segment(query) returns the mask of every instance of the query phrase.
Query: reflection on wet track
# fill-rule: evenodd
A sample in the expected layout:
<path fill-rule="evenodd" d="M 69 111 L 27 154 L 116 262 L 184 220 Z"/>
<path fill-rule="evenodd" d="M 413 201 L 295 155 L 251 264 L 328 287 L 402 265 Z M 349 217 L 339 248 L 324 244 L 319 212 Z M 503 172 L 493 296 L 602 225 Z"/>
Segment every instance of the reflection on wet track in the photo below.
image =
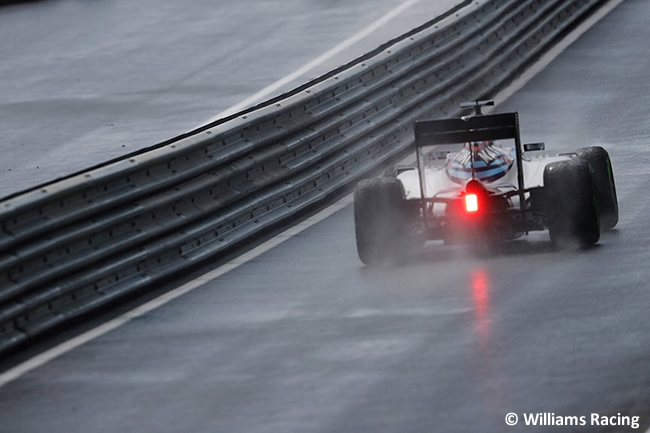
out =
<path fill-rule="evenodd" d="M 488 351 L 490 333 L 489 298 L 489 292 L 490 290 L 488 274 L 484 269 L 473 269 L 471 276 L 472 299 L 474 304 L 475 326 L 482 350 Z"/>
<path fill-rule="evenodd" d="M 353 212 L 349 206 L 265 254 L 153 312 L 62 357 L 0 389 L 0 431 L 12 432 L 214 431 L 219 432 L 440 432 L 567 431 L 543 427 L 505 426 L 504 415 L 543 412 L 580 416 L 593 413 L 641 417 L 641 431 L 650 424 L 649 314 L 650 206 L 647 191 L 650 161 L 650 83 L 649 28 L 650 1 L 628 0 L 580 39 L 528 85 L 498 109 L 519 111 L 524 141 L 545 141 L 549 150 L 563 152 L 587 145 L 602 145 L 610 151 L 618 188 L 621 218 L 617 230 L 604 235 L 597 247 L 580 251 L 551 251 L 546 233 L 538 233 L 485 253 L 433 244 L 422 257 L 402 267 L 367 269 L 357 260 L 353 232 Z"/>

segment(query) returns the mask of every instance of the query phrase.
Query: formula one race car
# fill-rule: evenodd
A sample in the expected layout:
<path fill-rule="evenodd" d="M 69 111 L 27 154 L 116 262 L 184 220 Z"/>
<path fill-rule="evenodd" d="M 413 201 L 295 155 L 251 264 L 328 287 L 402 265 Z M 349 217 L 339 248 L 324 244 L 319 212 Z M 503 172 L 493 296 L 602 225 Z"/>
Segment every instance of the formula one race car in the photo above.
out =
<path fill-rule="evenodd" d="M 612 229 L 618 223 L 618 204 L 610 157 L 603 147 L 586 147 L 569 154 L 528 156 L 530 151 L 544 150 L 544 143 L 521 144 L 517 112 L 482 116 L 481 107 L 495 104 L 491 101 L 475 101 L 461 106 L 474 108 L 475 115 L 459 118 L 419 121 L 415 122 L 416 165 L 394 168 L 380 177 L 361 181 L 356 187 L 354 195 L 355 228 L 358 253 L 363 263 L 371 265 L 398 260 L 430 240 L 443 240 L 445 244 L 484 243 L 514 239 L 535 230 L 548 230 L 553 245 L 587 247 L 599 241 L 601 231 Z M 496 140 L 507 140 L 512 144 L 509 148 Z"/>

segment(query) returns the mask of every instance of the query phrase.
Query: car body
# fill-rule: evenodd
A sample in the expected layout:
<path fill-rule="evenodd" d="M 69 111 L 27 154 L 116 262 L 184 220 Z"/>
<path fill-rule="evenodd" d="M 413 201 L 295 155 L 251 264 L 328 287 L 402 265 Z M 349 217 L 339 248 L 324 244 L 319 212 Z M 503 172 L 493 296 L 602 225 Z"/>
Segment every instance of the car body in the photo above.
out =
<path fill-rule="evenodd" d="M 414 126 L 416 165 L 395 167 L 382 177 L 360 181 L 355 191 L 355 227 L 359 256 L 364 263 L 373 264 L 400 256 L 427 240 L 442 240 L 447 244 L 503 241 L 513 239 L 537 230 L 549 230 L 553 245 L 575 244 L 585 248 L 598 242 L 601 230 L 613 229 L 618 220 L 618 208 L 611 162 L 607 153 L 602 147 L 586 147 L 568 154 L 534 154 L 533 150 L 544 150 L 544 143 L 521 145 L 518 112 L 482 115 L 481 106 L 492 105 L 492 101 L 476 101 L 469 105 L 475 109 L 475 115 L 453 118 L 417 121 Z"/>

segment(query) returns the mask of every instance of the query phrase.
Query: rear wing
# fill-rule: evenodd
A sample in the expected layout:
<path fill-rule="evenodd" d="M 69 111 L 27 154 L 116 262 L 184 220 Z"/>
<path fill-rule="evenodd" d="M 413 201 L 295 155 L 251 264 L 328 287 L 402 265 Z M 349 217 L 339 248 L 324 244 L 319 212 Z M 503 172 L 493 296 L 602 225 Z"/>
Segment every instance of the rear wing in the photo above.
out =
<path fill-rule="evenodd" d="M 444 144 L 450 144 L 477 141 L 507 139 L 514 139 L 518 150 L 521 146 L 519 130 L 518 113 L 510 113 L 476 116 L 464 118 L 454 118 L 418 121 L 415 122 L 415 139 L 416 147 Z"/>
<path fill-rule="evenodd" d="M 526 231 L 525 218 L 525 203 L 523 165 L 522 160 L 523 154 L 519 128 L 518 114 L 517 112 L 499 114 L 481 115 L 466 117 L 416 121 L 414 127 L 417 162 L 420 179 L 421 197 L 425 197 L 426 190 L 423 161 L 420 153 L 423 146 L 454 144 L 476 141 L 514 139 L 518 174 L 518 190 L 524 231 Z"/>

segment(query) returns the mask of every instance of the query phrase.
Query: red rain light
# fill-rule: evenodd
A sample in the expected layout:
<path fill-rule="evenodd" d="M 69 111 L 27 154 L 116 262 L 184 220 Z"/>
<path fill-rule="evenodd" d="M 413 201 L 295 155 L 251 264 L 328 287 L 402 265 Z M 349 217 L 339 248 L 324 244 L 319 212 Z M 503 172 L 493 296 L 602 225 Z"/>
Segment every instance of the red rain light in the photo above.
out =
<path fill-rule="evenodd" d="M 478 198 L 477 194 L 466 194 L 465 197 L 465 208 L 468 213 L 473 213 L 478 212 L 479 209 Z"/>

